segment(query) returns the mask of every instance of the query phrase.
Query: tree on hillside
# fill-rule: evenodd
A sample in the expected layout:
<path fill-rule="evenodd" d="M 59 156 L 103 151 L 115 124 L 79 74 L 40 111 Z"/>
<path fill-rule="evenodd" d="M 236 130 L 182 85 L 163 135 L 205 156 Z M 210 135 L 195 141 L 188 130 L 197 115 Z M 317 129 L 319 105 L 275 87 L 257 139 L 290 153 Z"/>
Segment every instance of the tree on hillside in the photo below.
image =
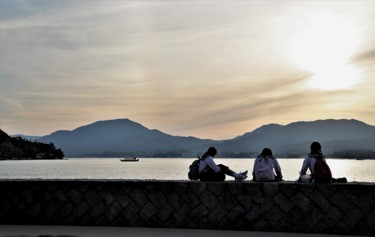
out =
<path fill-rule="evenodd" d="M 20 137 L 11 138 L 11 137 L 1 130 L 0 131 L 0 159 L 61 159 L 65 156 L 61 149 L 56 149 L 53 143 L 47 144 L 34 141 L 34 142 L 25 139 Z"/>

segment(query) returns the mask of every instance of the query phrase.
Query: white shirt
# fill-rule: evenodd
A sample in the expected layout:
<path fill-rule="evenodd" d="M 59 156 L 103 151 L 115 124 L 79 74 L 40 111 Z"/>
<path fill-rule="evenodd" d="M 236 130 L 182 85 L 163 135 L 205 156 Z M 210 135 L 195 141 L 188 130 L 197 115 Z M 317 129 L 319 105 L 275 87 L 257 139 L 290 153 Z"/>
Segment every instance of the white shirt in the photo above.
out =
<path fill-rule="evenodd" d="M 310 170 L 311 174 L 314 174 L 314 170 L 316 161 L 316 158 L 312 157 L 314 156 L 306 155 L 304 160 L 303 165 L 300 172 L 300 175 L 305 175 L 308 169 Z"/>
<path fill-rule="evenodd" d="M 206 158 L 200 161 L 199 166 L 199 172 L 201 172 L 208 166 L 214 170 L 216 174 L 217 173 L 220 172 L 221 168 L 218 166 L 217 165 L 214 161 L 213 157 L 211 156 L 207 156 Z"/>
<path fill-rule="evenodd" d="M 272 156 L 267 156 L 267 160 L 268 158 L 272 165 L 272 168 L 273 166 L 275 173 L 276 171 L 276 174 L 280 173 L 281 175 L 281 168 L 276 158 Z M 260 162 L 261 157 L 262 158 L 259 154 L 254 161 L 253 170 L 253 175 L 254 175 L 256 170 L 255 170 L 257 166 L 257 163 Z"/>

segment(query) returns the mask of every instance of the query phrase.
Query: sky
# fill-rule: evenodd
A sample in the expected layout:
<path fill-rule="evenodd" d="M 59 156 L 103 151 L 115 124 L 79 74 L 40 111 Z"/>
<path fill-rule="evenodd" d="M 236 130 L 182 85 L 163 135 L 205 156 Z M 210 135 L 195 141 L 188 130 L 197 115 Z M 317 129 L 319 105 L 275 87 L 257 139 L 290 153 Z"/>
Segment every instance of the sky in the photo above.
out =
<path fill-rule="evenodd" d="M 269 0 L 263 1 L 187 0 L 165 1 L 147 0 L 0 0 L 0 128 L 8 134 L 47 135 L 58 130 L 71 130 L 101 120 L 127 118 L 143 125 L 173 135 L 215 139 L 230 139 L 269 123 L 286 124 L 298 121 L 312 121 L 322 119 L 357 119 L 375 126 L 375 0 L 312 1 L 308 0 L 292 1 Z"/>

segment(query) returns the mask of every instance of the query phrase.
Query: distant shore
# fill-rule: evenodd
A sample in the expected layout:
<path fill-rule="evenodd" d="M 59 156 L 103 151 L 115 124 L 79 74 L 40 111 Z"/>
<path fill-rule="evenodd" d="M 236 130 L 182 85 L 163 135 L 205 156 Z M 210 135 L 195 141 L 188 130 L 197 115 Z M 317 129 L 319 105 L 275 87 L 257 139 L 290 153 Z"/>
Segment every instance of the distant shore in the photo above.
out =
<path fill-rule="evenodd" d="M 4 159 L 0 158 L 0 161 L 18 161 L 33 160 L 70 160 L 67 158 L 49 158 L 45 159 L 41 158 L 29 158 L 31 159 L 27 158 L 23 158 L 9 159 Z"/>

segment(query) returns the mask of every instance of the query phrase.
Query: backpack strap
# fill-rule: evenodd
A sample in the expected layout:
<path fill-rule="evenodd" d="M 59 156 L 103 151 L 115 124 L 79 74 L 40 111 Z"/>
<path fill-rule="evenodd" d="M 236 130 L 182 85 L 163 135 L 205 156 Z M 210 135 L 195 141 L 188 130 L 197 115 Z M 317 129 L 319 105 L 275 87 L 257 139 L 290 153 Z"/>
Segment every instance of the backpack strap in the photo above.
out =
<path fill-rule="evenodd" d="M 207 165 L 206 166 L 201 172 L 198 173 L 200 174 L 204 173 L 206 171 L 211 168 Z M 202 157 L 198 156 L 199 164 L 202 160 L 203 161 L 209 156 L 203 157 Z"/>
<path fill-rule="evenodd" d="M 197 156 L 199 157 L 197 158 L 201 161 L 205 160 L 208 156 L 204 157 Z"/>

